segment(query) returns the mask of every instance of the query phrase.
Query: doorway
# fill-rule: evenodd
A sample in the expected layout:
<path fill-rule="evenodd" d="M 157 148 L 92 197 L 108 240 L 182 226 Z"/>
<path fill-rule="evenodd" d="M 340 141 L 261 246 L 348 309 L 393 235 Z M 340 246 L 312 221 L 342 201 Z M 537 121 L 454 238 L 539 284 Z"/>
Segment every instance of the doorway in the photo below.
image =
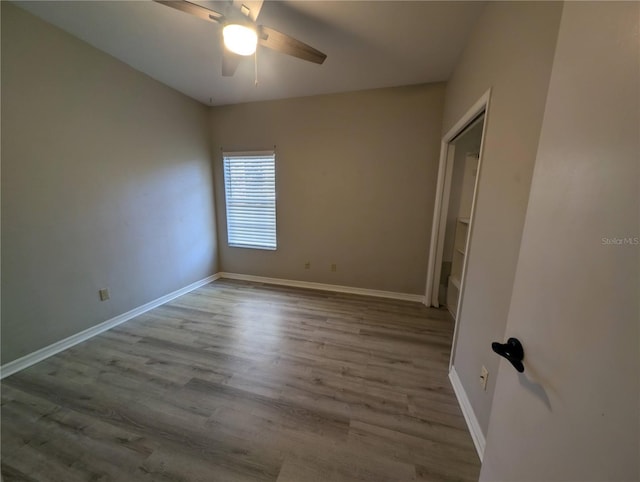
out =
<path fill-rule="evenodd" d="M 453 356 L 464 294 L 464 284 L 466 267 L 472 241 L 474 210 L 478 184 L 481 172 L 482 150 L 491 91 L 487 91 L 443 138 L 442 142 L 429 259 L 429 264 L 425 297 L 427 306 L 446 306 L 456 322 L 452 351 Z"/>
<path fill-rule="evenodd" d="M 438 301 L 438 305 L 444 305 L 455 319 L 459 299 L 462 276 L 462 269 L 465 263 L 467 241 L 478 168 L 480 147 L 484 122 L 484 113 L 483 113 L 460 133 L 448 146 L 452 160 L 448 205 L 442 211 L 442 217 L 446 219 L 440 268 L 440 276 L 435 279 L 439 282 L 434 284 L 434 291 L 433 295 Z"/>

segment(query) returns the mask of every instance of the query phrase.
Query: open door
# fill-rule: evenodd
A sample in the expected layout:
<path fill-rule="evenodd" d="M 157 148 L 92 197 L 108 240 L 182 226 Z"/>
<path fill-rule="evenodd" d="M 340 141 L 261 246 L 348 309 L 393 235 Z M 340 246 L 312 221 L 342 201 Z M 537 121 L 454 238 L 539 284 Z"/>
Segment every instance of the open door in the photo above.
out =
<path fill-rule="evenodd" d="M 639 215 L 640 95 L 640 2 L 567 2 L 564 6 L 536 162 L 505 339 L 514 336 L 523 343 L 525 373 L 518 373 L 506 360 L 500 363 L 480 480 L 493 481 L 605 481 L 639 480 L 639 385 L 640 367 L 639 308 L 640 238 Z"/>

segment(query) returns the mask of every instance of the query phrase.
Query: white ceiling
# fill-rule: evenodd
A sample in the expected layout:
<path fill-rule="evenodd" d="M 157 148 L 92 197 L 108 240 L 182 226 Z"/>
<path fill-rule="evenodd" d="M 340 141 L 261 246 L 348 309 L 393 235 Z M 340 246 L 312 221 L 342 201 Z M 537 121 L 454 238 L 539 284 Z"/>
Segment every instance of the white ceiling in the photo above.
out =
<path fill-rule="evenodd" d="M 468 33 L 484 6 L 484 2 L 367 1 L 265 1 L 259 14 L 258 22 L 292 36 L 327 54 L 328 58 L 321 66 L 259 47 L 257 60 L 259 84 L 254 86 L 253 58 L 244 59 L 233 78 L 221 76 L 221 43 L 219 26 L 151 1 L 98 1 L 16 2 L 19 6 L 167 85 L 205 104 L 217 105 L 430 82 L 444 81 L 448 79 L 466 41 Z M 221 12 L 222 2 L 199 1 L 202 5 Z"/>

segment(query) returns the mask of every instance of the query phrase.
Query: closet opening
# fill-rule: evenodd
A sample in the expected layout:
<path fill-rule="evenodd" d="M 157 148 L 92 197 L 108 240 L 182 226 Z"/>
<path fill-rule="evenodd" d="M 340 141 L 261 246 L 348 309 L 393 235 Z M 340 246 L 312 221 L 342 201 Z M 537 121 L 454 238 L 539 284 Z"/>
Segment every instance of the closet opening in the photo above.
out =
<path fill-rule="evenodd" d="M 463 267 L 465 263 L 472 205 L 478 172 L 479 156 L 484 120 L 484 112 L 470 124 L 462 133 L 449 143 L 449 149 L 452 154 L 452 162 L 449 197 L 446 216 L 442 258 L 437 289 L 437 295 L 438 305 L 445 305 L 455 319 L 459 301 Z"/>
<path fill-rule="evenodd" d="M 436 193 L 425 298 L 425 305 L 437 307 L 443 306 L 448 309 L 455 321 L 454 340 L 451 354 L 452 358 L 455 351 L 456 338 L 464 299 L 465 273 L 470 254 L 472 255 L 474 212 L 481 170 L 483 144 L 489 110 L 490 91 L 487 91 L 476 103 L 451 129 L 442 139 L 440 161 Z"/>

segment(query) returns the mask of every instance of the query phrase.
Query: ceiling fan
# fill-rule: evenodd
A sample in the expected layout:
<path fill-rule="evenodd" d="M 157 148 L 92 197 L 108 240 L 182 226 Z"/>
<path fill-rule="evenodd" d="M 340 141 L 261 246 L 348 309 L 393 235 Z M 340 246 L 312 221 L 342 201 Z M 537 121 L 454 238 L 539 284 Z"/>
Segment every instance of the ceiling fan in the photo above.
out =
<path fill-rule="evenodd" d="M 223 37 L 222 76 L 233 76 L 240 61 L 244 57 L 254 54 L 258 45 L 317 64 L 322 64 L 327 56 L 323 53 L 304 43 L 292 37 L 266 26 L 256 24 L 256 18 L 263 1 L 245 2 L 256 5 L 253 11 L 242 2 L 238 13 L 232 6 L 226 16 L 223 14 L 186 0 L 153 0 L 161 4 L 223 26 Z M 236 0 L 232 3 L 241 3 Z"/>

